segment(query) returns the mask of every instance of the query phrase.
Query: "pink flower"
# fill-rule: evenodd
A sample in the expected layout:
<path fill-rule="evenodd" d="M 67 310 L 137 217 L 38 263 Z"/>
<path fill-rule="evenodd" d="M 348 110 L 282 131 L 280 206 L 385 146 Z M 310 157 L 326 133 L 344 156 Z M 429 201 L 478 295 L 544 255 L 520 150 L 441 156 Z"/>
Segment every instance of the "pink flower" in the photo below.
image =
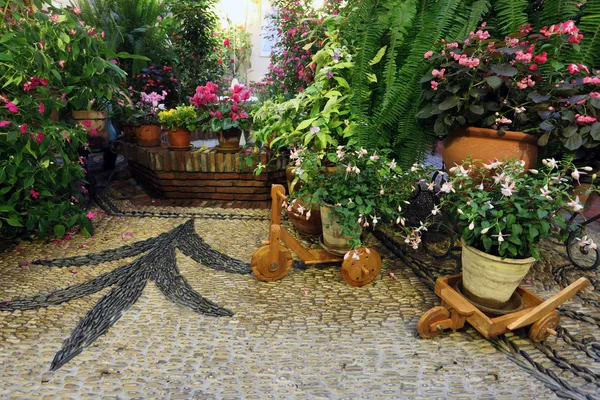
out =
<path fill-rule="evenodd" d="M 22 124 L 19 129 L 20 129 L 20 133 L 22 134 L 26 134 L 28 126 L 27 124 Z"/>
<path fill-rule="evenodd" d="M 530 69 L 528 70 L 534 72 L 538 70 L 538 65 L 536 64 L 531 64 L 528 69 Z"/>
<path fill-rule="evenodd" d="M 428 51 L 424 54 L 424 58 L 426 59 L 430 59 L 428 58 L 432 57 L 433 53 L 431 50 L 429 51 Z"/>
<path fill-rule="evenodd" d="M 448 43 L 446 46 L 447 49 L 455 49 L 459 47 L 459 44 L 456 42 L 452 42 L 454 43 Z"/>
<path fill-rule="evenodd" d="M 13 103 L 12 102 L 8 102 L 7 101 L 6 106 L 10 112 L 14 113 L 18 113 L 19 111 L 18 107 Z"/>
<path fill-rule="evenodd" d="M 42 132 L 38 132 L 36 135 L 35 139 L 38 145 L 42 144 L 41 143 L 45 138 L 45 137 Z"/>
<path fill-rule="evenodd" d="M 227 47 L 230 45 L 230 40 L 227 38 L 225 38 L 223 42 L 223 44 L 226 48 Z"/>
<path fill-rule="evenodd" d="M 540 65 L 541 65 L 547 62 L 547 52 L 542 52 L 542 53 L 538 55 L 533 58 L 534 62 Z"/>
<path fill-rule="evenodd" d="M 576 74 L 574 73 L 580 72 L 580 68 L 575 64 L 569 64 L 568 67 L 568 69 L 571 74 Z"/>
<path fill-rule="evenodd" d="M 87 128 L 91 127 L 91 122 L 90 120 L 86 120 L 83 122 L 83 126 Z"/>
<path fill-rule="evenodd" d="M 118 64 L 118 61 L 116 59 L 112 59 L 109 61 L 116 65 Z"/>
<path fill-rule="evenodd" d="M 59 21 L 59 15 L 57 14 L 53 14 L 50 18 L 54 23 L 58 23 Z"/>
<path fill-rule="evenodd" d="M 65 66 L 65 60 L 60 60 L 57 64 L 62 68 L 66 67 Z"/>
<path fill-rule="evenodd" d="M 80 15 L 82 12 L 80 7 L 78 6 L 80 5 L 75 5 L 74 9 L 73 10 L 76 15 Z"/>
<path fill-rule="evenodd" d="M 432 69 L 432 74 L 434 77 L 438 77 L 441 81 L 442 80 L 444 79 L 445 69 L 441 69 L 441 70 L 434 69 L 433 71 Z"/>
<path fill-rule="evenodd" d="M 240 118 L 245 119 L 247 119 L 249 117 L 247 113 L 245 112 L 247 111 L 242 110 L 240 113 Z"/>
<path fill-rule="evenodd" d="M 102 39 L 105 39 L 105 32 L 103 31 L 102 30 L 101 35 Z"/>
<path fill-rule="evenodd" d="M 66 103 L 66 98 L 67 94 L 65 93 L 64 92 L 61 96 L 61 100 L 63 104 Z"/>
<path fill-rule="evenodd" d="M 590 95 L 589 96 L 592 98 L 600 98 L 600 93 L 598 92 L 592 92 L 588 94 Z"/>
<path fill-rule="evenodd" d="M 42 39 L 39 43 L 41 50 L 44 50 L 45 46 L 45 41 L 43 40 Z"/>
<path fill-rule="evenodd" d="M 39 106 L 39 110 L 40 114 L 44 114 L 45 112 L 45 105 L 42 103 L 40 103 Z"/>
<path fill-rule="evenodd" d="M 581 70 L 585 70 L 587 74 L 590 74 L 590 72 L 587 66 L 586 66 L 582 64 L 577 64 L 580 69 Z"/>
<path fill-rule="evenodd" d="M 439 83 L 437 81 L 433 80 L 431 82 L 431 86 L 432 90 L 437 91 L 438 89 L 438 87 Z"/>
<path fill-rule="evenodd" d="M 222 113 L 219 111 L 212 112 L 211 110 L 210 115 L 217 118 L 222 119 L 223 117 Z"/>
<path fill-rule="evenodd" d="M 93 212 L 91 212 L 91 211 L 87 213 L 86 216 L 88 219 L 92 219 L 96 217 L 97 214 Z"/>
<path fill-rule="evenodd" d="M 39 196 L 39 192 L 35 191 L 32 187 L 32 189 L 30 189 L 30 195 L 35 199 L 37 199 Z"/>
<path fill-rule="evenodd" d="M 598 120 L 594 117 L 589 116 L 585 116 L 578 114 L 575 115 L 577 123 L 580 125 L 592 124 L 596 122 Z"/>
<path fill-rule="evenodd" d="M 0 127 L 3 127 L 11 124 L 11 122 L 6 120 L 2 120 L 4 121 L 0 121 Z"/>

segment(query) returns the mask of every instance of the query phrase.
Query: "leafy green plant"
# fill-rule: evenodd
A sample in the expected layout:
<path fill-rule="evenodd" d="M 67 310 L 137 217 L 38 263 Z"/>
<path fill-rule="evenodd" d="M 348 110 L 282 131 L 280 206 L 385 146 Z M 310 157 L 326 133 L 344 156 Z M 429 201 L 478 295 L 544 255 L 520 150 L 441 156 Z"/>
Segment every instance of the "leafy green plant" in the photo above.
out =
<path fill-rule="evenodd" d="M 568 160 L 560 162 L 553 159 L 544 159 L 542 169 L 525 171 L 520 160 L 512 160 L 481 165 L 468 160 L 463 165 L 452 168 L 450 178 L 442 187 L 442 210 L 457 218 L 454 222 L 457 231 L 462 237 L 466 244 L 489 254 L 502 257 L 521 258 L 533 257 L 540 260 L 541 256 L 540 240 L 552 236 L 565 240 L 568 233 L 563 211 L 578 212 L 583 209 L 578 197 L 573 198 L 571 194 L 574 182 L 579 181 L 580 177 L 591 171 L 590 166 L 578 169 Z M 588 194 L 599 191 L 593 184 L 594 176 Z M 586 239 L 582 245 L 596 246 L 592 241 Z"/>
<path fill-rule="evenodd" d="M 362 229 L 369 227 L 375 228 L 378 223 L 385 222 L 397 226 L 400 231 L 404 232 L 411 246 L 418 248 L 423 225 L 416 229 L 406 227 L 403 211 L 419 183 L 429 180 L 429 171 L 416 165 L 404 172 L 396 164 L 395 160 L 389 160 L 384 153 L 346 146 L 339 146 L 335 151 L 325 152 L 315 152 L 302 148 L 293 150 L 290 159 L 294 163 L 296 178 L 292 185 L 299 181 L 304 183 L 291 194 L 292 203 L 288 209 L 308 218 L 310 209 L 306 210 L 300 207 L 294 207 L 293 199 L 300 199 L 309 204 L 329 205 L 333 207 L 332 214 L 342 228 L 342 233 L 352 238 L 350 242 L 354 249 L 360 247 L 362 243 L 360 238 Z"/>
<path fill-rule="evenodd" d="M 187 129 L 189 131 L 195 130 L 197 126 L 197 112 L 195 106 L 184 106 L 182 105 L 170 110 L 158 112 L 158 117 L 160 118 L 161 124 L 169 130 L 175 131 L 181 128 Z"/>
<path fill-rule="evenodd" d="M 226 75 L 240 78 L 239 74 L 243 67 L 247 69 L 251 67 L 250 62 L 250 57 L 252 53 L 252 45 L 249 33 L 245 31 L 244 26 L 235 26 L 229 21 L 228 28 L 221 29 L 218 33 L 219 46 L 218 49 L 222 66 Z"/>
<path fill-rule="evenodd" d="M 600 111 L 600 76 L 591 75 L 589 68 L 580 62 L 568 63 L 567 59 L 579 49 L 579 44 L 584 37 L 571 20 L 542 29 L 540 32 L 531 32 L 531 27 L 526 27 L 502 40 L 493 40 L 483 26 L 462 42 L 442 42 L 423 55 L 432 63 L 432 69 L 422 78 L 424 95 L 421 110 L 416 117 L 429 121 L 437 135 L 444 136 L 459 127 L 467 126 L 518 131 L 537 135 L 541 146 L 559 140 L 568 151 L 575 151 L 582 147 L 588 149 L 600 146 L 600 124 L 596 118 Z"/>

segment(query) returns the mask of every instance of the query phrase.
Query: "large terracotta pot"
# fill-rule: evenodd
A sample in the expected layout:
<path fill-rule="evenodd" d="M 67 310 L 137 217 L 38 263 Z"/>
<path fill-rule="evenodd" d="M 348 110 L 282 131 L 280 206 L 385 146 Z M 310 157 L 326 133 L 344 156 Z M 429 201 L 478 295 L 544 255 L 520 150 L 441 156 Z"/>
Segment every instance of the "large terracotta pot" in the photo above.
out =
<path fill-rule="evenodd" d="M 240 129 L 235 128 L 225 131 L 221 131 L 218 138 L 219 142 L 219 146 L 217 147 L 217 151 L 219 152 L 234 153 L 239 151 L 241 147 L 240 145 L 241 133 L 242 133 Z"/>
<path fill-rule="evenodd" d="M 161 129 L 160 125 L 139 125 L 136 129 L 136 136 L 138 140 L 138 145 L 144 147 L 157 147 L 161 145 L 161 139 L 160 141 L 161 133 Z"/>
<path fill-rule="evenodd" d="M 288 213 L 290 220 L 298 232 L 300 234 L 304 236 L 318 237 L 323 233 L 320 208 L 318 204 L 313 205 L 310 216 L 307 220 L 305 216 L 299 216 L 296 211 L 298 206 L 301 206 L 306 209 L 308 204 L 300 200 L 297 200 L 293 207 L 292 211 Z M 286 175 L 288 186 L 288 191 L 290 194 L 294 192 L 294 190 L 299 188 L 300 183 L 297 182 L 292 188 L 292 183 L 295 178 L 294 167 L 289 165 L 286 169 Z"/>
<path fill-rule="evenodd" d="M 171 130 L 168 131 L 169 143 L 171 149 L 178 150 L 189 150 L 190 146 L 191 134 L 187 129 L 183 128 L 179 128 L 175 131 Z"/>
<path fill-rule="evenodd" d="M 530 257 L 523 259 L 500 258 L 486 253 L 462 243 L 462 281 L 464 294 L 475 302 L 490 308 L 499 309 L 505 306 L 520 283 L 536 260 Z"/>
<path fill-rule="evenodd" d="M 325 204 L 321 208 L 321 217 L 323 229 L 323 243 L 327 251 L 332 250 L 331 252 L 335 254 L 342 254 L 352 250 L 352 246 L 350 244 L 351 237 L 343 235 L 341 226 L 333 214 L 333 206 Z"/>
<path fill-rule="evenodd" d="M 501 131 L 490 129 L 469 127 L 471 128 L 461 128 L 447 136 L 443 143 L 442 155 L 446 168 L 451 168 L 456 164 L 461 165 L 465 159 L 469 156 L 474 160 L 480 160 L 485 163 L 489 163 L 495 160 L 503 160 L 511 158 L 517 158 L 525 161 L 525 168 L 533 168 L 537 161 L 538 150 L 537 139 L 535 136 L 513 131 Z M 503 132 L 503 135 L 499 135 L 498 132 Z"/>
<path fill-rule="evenodd" d="M 79 124 L 82 125 L 87 132 L 87 140 L 91 147 L 98 147 L 107 143 L 108 139 L 108 133 L 104 129 L 107 118 L 107 113 L 103 111 L 74 110 L 70 112 L 74 121 Z"/>

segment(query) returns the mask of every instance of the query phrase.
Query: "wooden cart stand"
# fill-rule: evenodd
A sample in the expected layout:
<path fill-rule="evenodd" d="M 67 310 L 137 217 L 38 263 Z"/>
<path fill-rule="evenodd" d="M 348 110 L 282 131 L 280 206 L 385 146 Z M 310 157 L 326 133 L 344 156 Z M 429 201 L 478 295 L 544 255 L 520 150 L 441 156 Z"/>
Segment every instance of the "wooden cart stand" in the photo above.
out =
<path fill-rule="evenodd" d="M 333 255 L 322 249 L 305 249 L 280 223 L 281 219 L 282 203 L 288 200 L 283 185 L 273 185 L 271 191 L 272 202 L 271 213 L 271 222 L 269 240 L 261 242 L 265 245 L 254 252 L 251 262 L 252 270 L 257 279 L 264 281 L 272 281 L 281 279 L 288 273 L 292 266 L 292 256 L 290 250 L 297 254 L 307 265 L 342 262 L 341 268 L 343 279 L 352 286 L 363 286 L 370 283 L 379 275 L 382 264 L 380 255 L 373 249 L 362 248 L 358 249 L 359 259 L 355 260 L 351 256 L 346 259 Z M 285 244 L 286 248 L 281 243 Z"/>
<path fill-rule="evenodd" d="M 537 343 L 546 339 L 550 334 L 556 335 L 555 329 L 560 321 L 560 314 L 555 309 L 589 285 L 588 279 L 582 277 L 547 300 L 542 299 L 530 291 L 520 286 L 516 290 L 522 296 L 524 303 L 524 308 L 519 311 L 494 318 L 490 318 L 472 304 L 454 288 L 461 278 L 462 274 L 438 278 L 435 287 L 435 292 L 442 300 L 442 305 L 430 309 L 422 316 L 417 325 L 418 332 L 422 338 L 431 338 L 440 334 L 446 329 L 459 330 L 467 322 L 481 333 L 484 337 L 489 338 L 530 325 L 529 336 L 532 341 Z"/>

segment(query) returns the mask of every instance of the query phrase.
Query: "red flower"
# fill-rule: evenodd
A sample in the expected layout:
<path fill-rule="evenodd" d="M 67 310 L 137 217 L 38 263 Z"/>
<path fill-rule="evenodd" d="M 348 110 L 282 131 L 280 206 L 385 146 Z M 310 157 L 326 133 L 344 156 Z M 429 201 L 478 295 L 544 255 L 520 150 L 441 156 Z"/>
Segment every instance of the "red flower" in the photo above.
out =
<path fill-rule="evenodd" d="M 530 71 L 536 71 L 538 70 L 538 66 L 535 64 L 531 64 L 529 68 Z"/>
<path fill-rule="evenodd" d="M 223 44 L 226 48 L 227 47 L 230 45 L 230 40 L 227 38 L 225 38 L 223 42 Z"/>
<path fill-rule="evenodd" d="M 24 124 L 20 126 L 20 130 L 21 134 L 26 134 L 28 126 L 27 124 Z"/>
<path fill-rule="evenodd" d="M 569 66 L 568 64 L 568 69 L 571 74 L 576 74 L 574 73 L 580 72 L 580 68 L 576 65 L 574 64 L 570 64 Z"/>
<path fill-rule="evenodd" d="M 45 105 L 42 103 L 40 103 L 39 106 L 39 110 L 40 114 L 44 114 L 45 112 Z"/>
<path fill-rule="evenodd" d="M 547 54 L 546 52 L 542 52 L 541 54 L 534 57 L 534 62 L 540 65 L 546 63 L 547 61 Z"/>
<path fill-rule="evenodd" d="M 234 121 L 238 120 L 239 118 L 239 114 L 236 113 L 232 111 L 231 115 L 231 119 Z"/>
<path fill-rule="evenodd" d="M 41 143 L 45 138 L 45 136 L 41 133 L 43 132 L 38 132 L 35 138 L 38 145 L 42 144 Z"/>
<path fill-rule="evenodd" d="M 218 111 L 214 111 L 216 112 L 210 112 L 210 115 L 217 118 L 222 119 L 223 117 L 222 113 Z"/>
<path fill-rule="evenodd" d="M 230 63 L 234 63 L 235 62 L 234 59 L 230 59 Z"/>
<path fill-rule="evenodd" d="M 217 64 L 222 64 L 223 61 L 220 59 L 216 61 L 219 63 Z"/>
<path fill-rule="evenodd" d="M 33 198 L 37 199 L 39 196 L 39 192 L 35 191 L 32 187 L 32 189 L 30 189 L 30 194 Z"/>

